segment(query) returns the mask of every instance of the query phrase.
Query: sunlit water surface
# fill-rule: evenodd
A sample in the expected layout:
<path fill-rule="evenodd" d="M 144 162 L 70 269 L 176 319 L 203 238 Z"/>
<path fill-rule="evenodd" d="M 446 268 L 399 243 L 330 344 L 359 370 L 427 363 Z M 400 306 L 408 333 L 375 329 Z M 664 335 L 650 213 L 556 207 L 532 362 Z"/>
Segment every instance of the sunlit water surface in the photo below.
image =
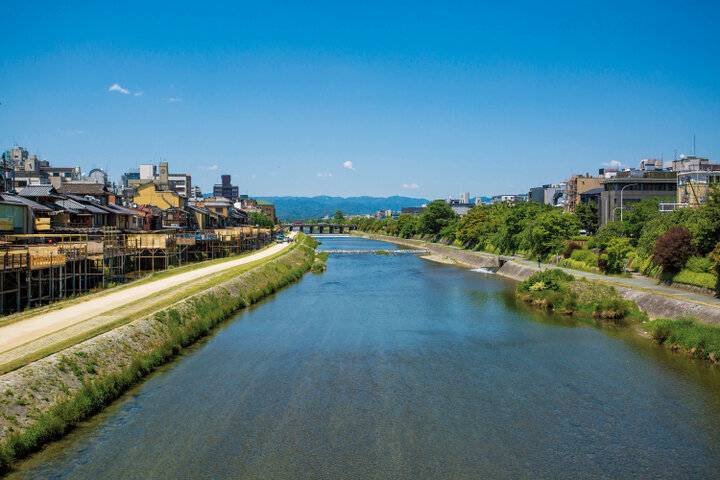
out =
<path fill-rule="evenodd" d="M 316 479 L 418 478 L 717 478 L 720 471 L 720 379 L 717 370 L 666 351 L 624 331 L 599 328 L 530 312 L 514 303 L 513 283 L 491 274 L 431 263 L 410 255 L 359 255 L 331 255 L 326 274 L 312 275 L 237 316 L 207 340 L 116 402 L 111 408 L 23 464 L 11 478 L 101 479 L 296 478 Z M 394 245 L 355 238 L 326 238 L 320 249 L 393 249 Z"/>

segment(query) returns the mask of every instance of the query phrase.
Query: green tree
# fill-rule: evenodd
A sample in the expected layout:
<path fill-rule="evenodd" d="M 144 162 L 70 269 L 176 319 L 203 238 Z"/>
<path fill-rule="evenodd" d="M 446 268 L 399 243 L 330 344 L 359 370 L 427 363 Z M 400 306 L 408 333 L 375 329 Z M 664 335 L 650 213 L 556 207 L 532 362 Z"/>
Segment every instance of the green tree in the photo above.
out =
<path fill-rule="evenodd" d="M 258 225 L 265 228 L 272 228 L 273 224 L 272 220 L 265 215 L 261 213 L 257 212 L 250 212 L 250 222 L 252 226 Z"/>
<path fill-rule="evenodd" d="M 606 251 L 601 254 L 598 260 L 598 265 L 600 269 L 607 273 L 619 273 L 623 271 L 626 260 L 633 249 L 630 238 L 614 238 L 609 243 Z"/>
<path fill-rule="evenodd" d="M 558 209 L 554 209 L 543 212 L 534 219 L 533 224 L 526 232 L 524 243 L 527 248 L 535 255 L 542 256 L 547 254 L 564 252 L 567 240 L 577 234 L 580 227 L 580 223 L 576 215 L 572 213 L 565 213 Z"/>
<path fill-rule="evenodd" d="M 575 213 L 579 221 L 581 228 L 587 231 L 590 235 L 594 235 L 597 231 L 599 222 L 598 211 L 598 206 L 593 202 L 589 202 L 587 205 L 583 204 L 578 205 L 575 210 Z"/>
<path fill-rule="evenodd" d="M 340 210 L 339 210 L 335 212 L 334 215 L 333 219 L 336 221 L 341 221 L 345 219 L 345 218 L 342 211 Z"/>
<path fill-rule="evenodd" d="M 446 202 L 438 200 L 431 202 L 420 216 L 420 231 L 422 234 L 436 236 L 446 227 L 452 222 L 450 221 L 457 219 L 457 216 L 450 206 Z"/>
<path fill-rule="evenodd" d="M 480 205 L 472 208 L 468 212 L 459 222 L 457 237 L 461 242 L 467 245 L 476 245 L 483 247 L 485 243 L 487 234 L 490 224 L 490 212 L 488 207 Z"/>

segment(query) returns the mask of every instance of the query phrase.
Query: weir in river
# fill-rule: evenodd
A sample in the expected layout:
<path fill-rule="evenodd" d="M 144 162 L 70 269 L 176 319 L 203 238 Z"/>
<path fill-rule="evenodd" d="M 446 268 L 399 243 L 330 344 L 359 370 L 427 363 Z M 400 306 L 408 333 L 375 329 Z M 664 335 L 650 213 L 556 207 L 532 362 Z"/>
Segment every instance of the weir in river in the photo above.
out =
<path fill-rule="evenodd" d="M 393 478 L 408 479 L 431 478 L 714 478 L 720 470 L 720 376 L 718 370 L 663 349 L 625 329 L 530 311 L 514 300 L 514 282 L 493 275 L 425 261 L 413 255 L 329 255 L 327 273 L 306 276 L 299 282 L 240 314 L 202 344 L 134 389 L 97 417 L 24 463 L 11 478 L 95 479 L 100 478 Z M 393 245 L 359 238 L 325 239 L 321 248 L 333 250 L 394 249 Z"/>

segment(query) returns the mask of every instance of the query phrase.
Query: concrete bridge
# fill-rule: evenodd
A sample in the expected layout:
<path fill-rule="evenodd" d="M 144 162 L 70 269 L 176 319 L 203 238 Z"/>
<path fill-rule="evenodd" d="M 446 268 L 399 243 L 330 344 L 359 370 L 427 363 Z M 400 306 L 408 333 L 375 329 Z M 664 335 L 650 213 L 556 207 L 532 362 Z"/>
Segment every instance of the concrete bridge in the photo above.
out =
<path fill-rule="evenodd" d="M 322 233 L 326 232 L 331 234 L 340 233 L 342 234 L 357 229 L 357 224 L 323 223 L 311 223 L 297 222 L 295 223 L 290 223 L 282 224 L 282 228 L 286 228 L 290 231 L 303 231 L 307 228 L 310 234 L 317 233 Z"/>

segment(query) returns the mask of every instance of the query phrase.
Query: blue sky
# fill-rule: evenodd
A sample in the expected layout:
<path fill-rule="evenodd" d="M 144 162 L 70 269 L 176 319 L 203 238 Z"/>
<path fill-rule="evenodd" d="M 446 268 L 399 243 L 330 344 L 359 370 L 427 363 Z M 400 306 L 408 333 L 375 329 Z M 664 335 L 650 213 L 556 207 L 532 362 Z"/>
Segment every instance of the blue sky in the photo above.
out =
<path fill-rule="evenodd" d="M 605 164 L 635 165 L 643 158 L 692 153 L 693 133 L 697 139 L 697 154 L 720 162 L 720 8 L 717 2 L 371 2 L 284 3 L 146 2 L 26 2 L 3 4 L 4 32 L 0 39 L 0 148 L 22 145 L 58 166 L 104 167 L 116 181 L 121 173 L 140 164 L 168 160 L 172 171 L 188 171 L 206 192 L 222 173 L 230 173 L 241 191 L 254 195 L 404 195 L 436 199 L 468 190 L 472 196 L 524 191 L 536 185 L 561 181 L 573 173 L 595 172 Z"/>

